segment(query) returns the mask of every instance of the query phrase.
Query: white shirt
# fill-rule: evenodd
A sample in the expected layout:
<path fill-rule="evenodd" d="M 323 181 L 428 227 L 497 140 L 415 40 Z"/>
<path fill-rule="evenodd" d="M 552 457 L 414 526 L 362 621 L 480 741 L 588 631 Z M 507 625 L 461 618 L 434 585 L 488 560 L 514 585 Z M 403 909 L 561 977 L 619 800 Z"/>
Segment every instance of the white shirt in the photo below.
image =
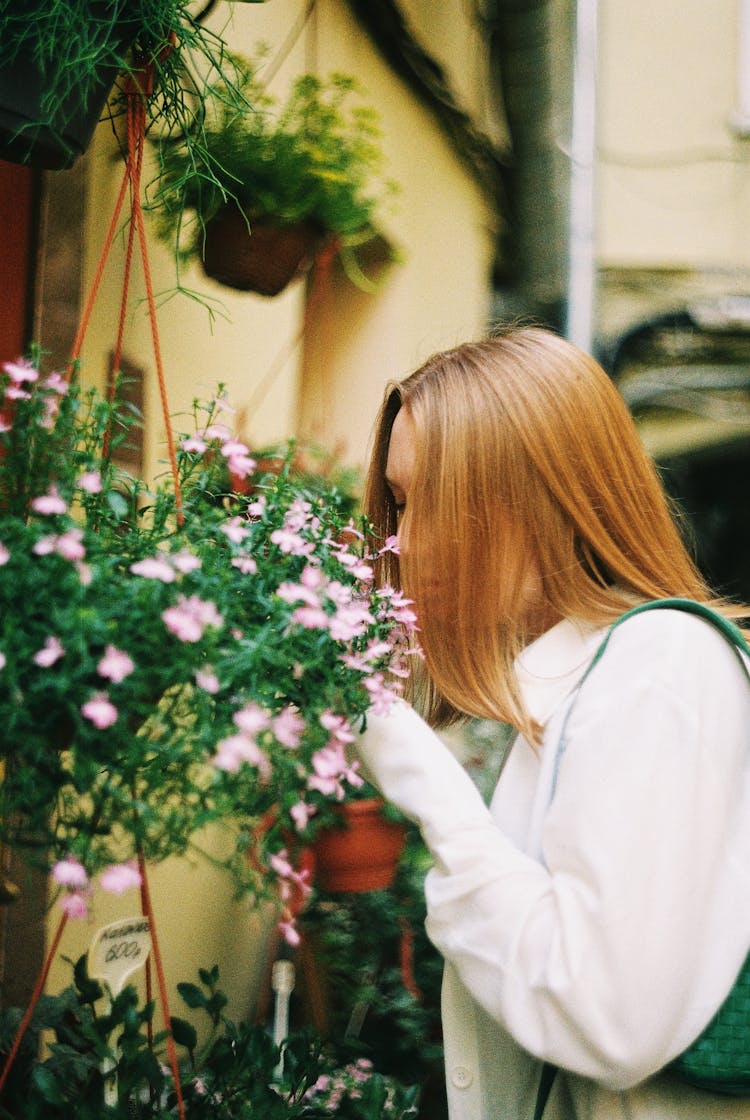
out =
<path fill-rule="evenodd" d="M 658 609 L 623 623 L 576 699 L 553 797 L 552 779 L 560 727 L 580 679 L 603 635 L 563 621 L 525 650 L 517 666 L 527 707 L 546 730 L 540 752 L 518 739 L 500 778 L 489 810 L 449 750 L 412 710 L 401 704 L 387 717 L 371 717 L 358 749 L 366 768 L 387 797 L 418 822 L 436 862 L 426 878 L 427 932 L 444 957 L 443 1017 L 450 1120 L 532 1120 L 542 1059 L 561 1066 L 546 1114 L 556 1120 L 750 1120 L 750 1100 L 725 1099 L 683 1086 L 660 1070 L 698 1035 L 722 1002 L 750 948 L 750 685 L 729 643 L 708 622 L 678 611 Z"/>

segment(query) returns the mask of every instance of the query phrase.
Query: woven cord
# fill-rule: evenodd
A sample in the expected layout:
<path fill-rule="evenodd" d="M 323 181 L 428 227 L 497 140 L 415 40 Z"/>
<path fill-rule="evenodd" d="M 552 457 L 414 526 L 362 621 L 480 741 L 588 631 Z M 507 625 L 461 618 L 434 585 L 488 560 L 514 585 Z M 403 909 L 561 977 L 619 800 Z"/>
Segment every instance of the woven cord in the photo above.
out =
<path fill-rule="evenodd" d="M 20 1048 L 24 1036 L 31 1020 L 35 1008 L 40 998 L 50 970 L 52 962 L 57 951 L 68 917 L 67 913 L 63 912 L 42 969 L 39 974 L 28 1006 L 19 1026 L 12 1046 L 0 1078 L 0 1095 L 3 1090 Z"/>

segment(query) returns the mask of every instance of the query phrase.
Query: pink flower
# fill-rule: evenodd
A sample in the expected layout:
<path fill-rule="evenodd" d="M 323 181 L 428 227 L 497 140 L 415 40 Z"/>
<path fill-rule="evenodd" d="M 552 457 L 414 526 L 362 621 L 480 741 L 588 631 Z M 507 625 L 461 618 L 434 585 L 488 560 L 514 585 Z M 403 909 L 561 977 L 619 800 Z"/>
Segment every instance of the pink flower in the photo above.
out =
<path fill-rule="evenodd" d="M 1 652 L 0 653 L 0 670 L 2 670 L 5 666 L 7 664 L 5 655 Z"/>
<path fill-rule="evenodd" d="M 257 573 L 257 563 L 252 557 L 245 555 L 234 557 L 231 561 L 231 566 L 235 567 L 243 574 L 253 574 Z"/>
<path fill-rule="evenodd" d="M 53 371 L 45 379 L 43 383 L 44 388 L 63 397 L 69 390 L 69 385 L 67 381 L 59 372 Z"/>
<path fill-rule="evenodd" d="M 233 714 L 233 721 L 237 727 L 247 735 L 254 736 L 269 726 L 269 718 L 266 712 L 256 704 L 252 703 L 248 703 Z"/>
<path fill-rule="evenodd" d="M 91 494 L 96 494 L 101 492 L 102 488 L 102 481 L 101 476 L 98 472 L 92 471 L 86 471 L 78 479 L 78 485 L 81 490 Z"/>
<path fill-rule="evenodd" d="M 6 564 L 9 560 L 11 555 L 8 549 L 0 542 L 0 566 Z"/>
<path fill-rule="evenodd" d="M 33 546 L 32 551 L 35 555 L 48 555 L 54 552 L 57 544 L 57 536 L 53 535 L 48 535 L 40 538 Z"/>
<path fill-rule="evenodd" d="M 319 607 L 305 606 L 300 606 L 292 613 L 291 620 L 306 629 L 327 628 L 329 620 L 329 617 L 323 609 Z"/>
<path fill-rule="evenodd" d="M 330 631 L 333 638 L 340 641 L 348 641 L 365 633 L 366 626 L 375 622 L 374 618 L 367 608 L 361 604 L 352 603 L 348 605 L 340 606 L 330 620 Z"/>
<path fill-rule="evenodd" d="M 237 456 L 247 456 L 249 453 L 249 448 L 242 442 L 236 439 L 229 439 L 221 446 L 221 453 L 226 459 L 231 459 Z"/>
<path fill-rule="evenodd" d="M 57 515 L 64 514 L 68 509 L 67 505 L 60 495 L 54 485 L 46 494 L 33 499 L 30 504 L 33 511 L 43 515 Z"/>
<path fill-rule="evenodd" d="M 301 942 L 301 937 L 293 919 L 289 919 L 278 922 L 278 928 L 287 943 L 292 947 L 298 947 Z"/>
<path fill-rule="evenodd" d="M 378 555 L 381 556 L 389 552 L 393 553 L 395 555 L 400 555 L 400 549 L 399 540 L 397 535 L 391 535 L 386 538 L 383 545 L 379 550 Z"/>
<path fill-rule="evenodd" d="M 106 645 L 105 654 L 99 662 L 97 668 L 99 675 L 108 679 L 115 683 L 119 683 L 133 671 L 135 667 L 134 663 L 128 654 L 111 645 Z"/>
<path fill-rule="evenodd" d="M 177 604 L 162 612 L 162 618 L 168 630 L 182 642 L 196 642 L 200 640 L 206 628 L 210 626 L 219 627 L 223 624 L 223 618 L 213 602 L 201 600 L 198 596 L 179 596 Z"/>
<path fill-rule="evenodd" d="M 219 741 L 213 763 L 218 769 L 234 773 L 238 771 L 243 762 L 257 767 L 260 781 L 267 782 L 271 775 L 271 766 L 269 758 L 253 739 L 243 734 L 239 734 L 227 737 Z"/>
<path fill-rule="evenodd" d="M 218 692 L 220 688 L 220 683 L 216 673 L 208 668 L 196 670 L 195 675 L 195 681 L 197 686 L 210 694 L 214 694 Z"/>
<path fill-rule="evenodd" d="M 184 452 L 202 454 L 207 450 L 207 445 L 204 440 L 196 436 L 183 440 L 180 446 Z"/>
<path fill-rule="evenodd" d="M 87 887 L 89 882 L 88 876 L 84 867 L 74 856 L 70 855 L 56 863 L 52 869 L 52 877 L 59 885 L 71 888 L 75 890 L 81 890 Z"/>
<path fill-rule="evenodd" d="M 312 549 L 314 545 L 306 543 L 295 531 L 288 528 L 283 528 L 272 531 L 270 538 L 271 542 L 276 545 L 282 553 L 294 555 L 307 555 Z"/>
<path fill-rule="evenodd" d="M 234 517 L 219 527 L 219 530 L 225 534 L 232 543 L 241 543 L 249 534 L 249 530 L 246 525 L 240 517 Z"/>
<path fill-rule="evenodd" d="M 16 385 L 26 382 L 34 382 L 38 379 L 39 375 L 38 371 L 25 359 L 19 359 L 19 362 L 7 362 L 3 363 L 2 368 Z"/>
<path fill-rule="evenodd" d="M 363 683 L 370 694 L 372 710 L 377 715 L 387 715 L 394 702 L 399 699 L 399 692 L 388 688 L 384 683 L 382 673 L 378 673 L 368 678 L 364 678 Z"/>
<path fill-rule="evenodd" d="M 117 895 L 122 894 L 127 890 L 141 886 L 142 878 L 137 866 L 133 860 L 126 863 L 111 865 L 104 870 L 100 877 L 100 885 L 104 890 Z"/>
<path fill-rule="evenodd" d="M 316 808 L 301 800 L 294 804 L 289 811 L 291 817 L 297 830 L 301 831 L 305 829 L 311 816 L 315 815 Z"/>
<path fill-rule="evenodd" d="M 104 730 L 113 725 L 118 720 L 118 710 L 111 702 L 106 693 L 96 693 L 80 708 L 84 717 L 91 721 L 97 729 Z"/>
<path fill-rule="evenodd" d="M 247 455 L 236 455 L 229 458 L 227 463 L 230 473 L 240 479 L 245 479 L 256 469 L 256 461 Z"/>
<path fill-rule="evenodd" d="M 54 550 L 65 559 L 71 561 L 78 561 L 83 559 L 86 555 L 86 551 L 82 542 L 83 536 L 83 531 L 79 529 L 72 529 L 56 538 L 54 544 Z"/>
<path fill-rule="evenodd" d="M 84 919 L 88 917 L 88 900 L 86 896 L 77 892 L 73 892 L 64 895 L 60 900 L 60 906 L 69 919 Z"/>
<path fill-rule="evenodd" d="M 305 602 L 308 606 L 316 608 L 320 606 L 320 602 L 319 598 L 313 591 L 302 583 L 296 583 L 285 581 L 277 588 L 276 594 L 284 601 L 290 604 L 298 602 Z"/>
<path fill-rule="evenodd" d="M 45 641 L 44 645 L 33 657 L 34 663 L 41 667 L 47 668 L 52 666 L 55 662 L 65 655 L 65 650 L 58 638 L 54 636 L 49 636 Z"/>
<path fill-rule="evenodd" d="M 167 583 L 174 581 L 175 577 L 175 572 L 173 568 L 163 556 L 156 556 L 137 561 L 129 567 L 131 572 L 144 578 L 155 579 Z"/>
<path fill-rule="evenodd" d="M 186 575 L 200 568 L 202 563 L 199 558 L 187 551 L 183 550 L 171 556 L 171 561 L 175 569 Z"/>
<path fill-rule="evenodd" d="M 252 502 L 247 505 L 246 510 L 247 515 L 251 518 L 260 518 L 263 514 L 266 507 L 267 501 L 264 495 L 261 495 L 261 497 Z"/>
<path fill-rule="evenodd" d="M 273 732 L 279 743 L 293 749 L 299 746 L 301 735 L 305 728 L 305 721 L 301 715 L 291 707 L 287 706 L 272 721 Z"/>

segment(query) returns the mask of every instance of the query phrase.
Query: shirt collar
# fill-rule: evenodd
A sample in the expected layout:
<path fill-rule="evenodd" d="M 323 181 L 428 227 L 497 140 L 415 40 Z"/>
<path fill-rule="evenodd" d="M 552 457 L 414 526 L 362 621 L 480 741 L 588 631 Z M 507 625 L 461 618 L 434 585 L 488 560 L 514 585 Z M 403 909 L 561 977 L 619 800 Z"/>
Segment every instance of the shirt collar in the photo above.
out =
<path fill-rule="evenodd" d="M 579 680 L 607 630 L 564 619 L 525 648 L 516 660 L 516 670 L 524 703 L 531 716 L 537 723 L 544 725 L 560 703 L 568 696 Z"/>

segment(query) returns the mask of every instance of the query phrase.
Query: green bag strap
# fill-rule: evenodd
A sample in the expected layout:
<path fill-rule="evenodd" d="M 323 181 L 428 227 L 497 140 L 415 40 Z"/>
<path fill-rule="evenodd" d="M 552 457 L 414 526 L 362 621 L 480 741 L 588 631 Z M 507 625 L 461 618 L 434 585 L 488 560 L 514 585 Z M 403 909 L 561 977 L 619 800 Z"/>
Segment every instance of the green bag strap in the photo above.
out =
<path fill-rule="evenodd" d="M 560 763 L 566 747 L 566 734 L 568 721 L 581 687 L 604 653 L 615 629 L 633 616 L 653 609 L 673 609 L 685 611 L 702 617 L 716 627 L 730 642 L 750 682 L 750 666 L 744 657 L 750 658 L 750 648 L 742 632 L 733 622 L 706 605 L 692 600 L 675 597 L 647 602 L 639 605 L 620 616 L 611 626 L 586 669 L 577 687 L 575 696 L 565 716 L 559 739 L 552 780 L 552 796 L 555 791 Z M 549 1097 L 557 1070 L 553 1064 L 545 1062 L 542 1067 L 533 1120 L 541 1120 Z"/>
<path fill-rule="evenodd" d="M 715 626 L 731 644 L 750 682 L 750 666 L 745 658 L 750 659 L 750 648 L 742 632 L 737 625 L 705 604 L 688 599 L 675 597 L 651 601 L 639 605 L 621 615 L 611 626 L 586 669 L 577 686 L 574 698 L 565 715 L 559 738 L 552 779 L 552 797 L 556 788 L 560 764 L 567 745 L 567 726 L 581 688 L 592 671 L 601 659 L 615 630 L 622 624 L 635 615 L 657 609 L 668 609 L 679 610 L 698 615 Z"/>

